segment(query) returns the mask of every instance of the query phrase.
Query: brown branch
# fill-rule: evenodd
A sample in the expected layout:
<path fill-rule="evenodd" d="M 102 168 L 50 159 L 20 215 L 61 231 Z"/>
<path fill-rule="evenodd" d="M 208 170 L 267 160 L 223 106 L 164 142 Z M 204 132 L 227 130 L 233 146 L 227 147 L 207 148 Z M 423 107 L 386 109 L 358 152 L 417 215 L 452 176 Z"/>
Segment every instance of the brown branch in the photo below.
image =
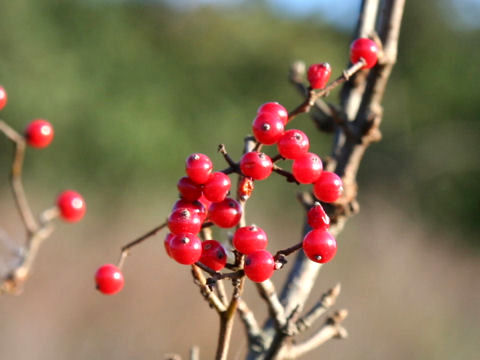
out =
<path fill-rule="evenodd" d="M 301 249 L 302 249 L 303 243 L 302 241 L 288 248 L 281 250 L 277 251 L 275 255 L 274 256 L 275 265 L 275 269 L 278 270 L 284 266 L 287 262 L 286 256 L 288 256 L 297 251 Z"/>
<path fill-rule="evenodd" d="M 202 273 L 199 267 L 195 265 L 192 265 L 192 273 L 194 280 L 195 284 L 199 287 L 202 295 L 207 301 L 210 305 L 212 307 L 220 314 L 226 311 L 226 307 L 214 292 L 210 288 L 207 284 L 205 276 Z"/>
<path fill-rule="evenodd" d="M 271 318 L 274 322 L 276 328 L 279 329 L 283 327 L 286 323 L 286 317 L 285 310 L 279 299 L 272 281 L 268 280 L 256 284 L 258 292 L 262 298 L 266 302 Z"/>
<path fill-rule="evenodd" d="M 258 351 L 263 351 L 263 338 L 261 329 L 257 321 L 253 312 L 248 306 L 245 301 L 240 298 L 238 302 L 237 311 L 244 326 L 245 331 L 249 344 L 249 348 L 254 348 Z"/>
<path fill-rule="evenodd" d="M 283 169 L 277 165 L 275 164 L 273 164 L 273 171 L 278 174 L 284 177 L 285 177 L 286 181 L 291 183 L 295 183 L 298 185 L 300 184 L 295 178 L 293 174 Z"/>

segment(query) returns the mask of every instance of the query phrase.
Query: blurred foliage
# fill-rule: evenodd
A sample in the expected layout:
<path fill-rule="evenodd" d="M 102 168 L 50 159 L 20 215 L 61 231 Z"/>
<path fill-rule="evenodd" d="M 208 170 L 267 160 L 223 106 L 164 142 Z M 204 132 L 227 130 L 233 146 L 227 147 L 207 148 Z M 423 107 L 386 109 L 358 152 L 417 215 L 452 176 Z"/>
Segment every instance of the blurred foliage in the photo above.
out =
<path fill-rule="evenodd" d="M 263 4 L 238 7 L 235 11 L 204 7 L 190 11 L 177 11 L 162 5 L 48 0 L 2 1 L 0 16 L 0 82 L 9 92 L 9 104 L 0 115 L 19 130 L 33 117 L 45 117 L 55 125 L 56 139 L 50 149 L 30 152 L 26 163 L 27 184 L 56 188 L 73 187 L 110 202 L 132 194 L 143 194 L 150 199 L 154 193 L 163 194 L 173 187 L 183 170 L 183 159 L 193 151 L 208 153 L 220 169 L 225 165 L 216 151 L 217 144 L 224 142 L 235 158 L 239 156 L 242 145 L 240 138 L 249 132 L 251 121 L 259 104 L 276 99 L 291 109 L 301 99 L 287 82 L 288 65 L 295 59 L 304 59 L 307 63 L 329 61 L 337 75 L 345 64 L 351 35 L 335 29 L 316 19 L 296 20 L 273 16 Z M 369 150 L 360 174 L 361 186 L 372 191 L 385 185 L 392 199 L 409 207 L 415 217 L 430 219 L 434 225 L 461 232 L 474 242 L 480 233 L 480 223 L 477 219 L 480 201 L 480 164 L 477 156 L 480 131 L 478 93 L 480 38 L 479 30 L 456 30 L 449 23 L 438 1 L 408 1 L 400 45 L 399 58 L 385 100 L 384 140 Z M 331 138 L 320 134 L 313 150 L 322 154 L 328 153 Z M 7 172 L 9 152 L 1 150 L 0 169 Z M 313 125 L 304 118 L 296 126 L 313 132 Z M 267 187 L 277 191 L 284 185 L 271 182 Z M 2 137 L 0 148 L 7 149 L 7 143 Z M 336 102 L 336 93 L 329 99 Z M 293 195 L 283 202 L 292 202 Z"/>

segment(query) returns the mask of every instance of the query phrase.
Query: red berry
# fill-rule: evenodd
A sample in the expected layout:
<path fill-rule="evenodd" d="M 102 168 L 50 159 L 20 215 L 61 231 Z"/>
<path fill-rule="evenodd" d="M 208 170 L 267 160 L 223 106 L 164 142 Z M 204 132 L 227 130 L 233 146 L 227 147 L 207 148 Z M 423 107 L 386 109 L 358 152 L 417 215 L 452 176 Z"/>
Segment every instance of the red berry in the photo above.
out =
<path fill-rule="evenodd" d="M 327 84 L 331 74 L 331 66 L 327 63 L 322 63 L 320 64 L 315 64 L 310 66 L 308 70 L 308 75 L 307 75 L 310 85 L 312 89 L 323 89 Z"/>
<path fill-rule="evenodd" d="M 207 199 L 213 202 L 219 202 L 224 200 L 230 190 L 231 184 L 230 178 L 225 174 L 221 172 L 214 172 L 210 178 L 204 186 L 203 191 L 204 194 Z"/>
<path fill-rule="evenodd" d="M 244 154 L 240 161 L 240 167 L 243 175 L 253 178 L 255 180 L 262 180 L 267 178 L 271 173 L 273 168 L 273 164 L 271 158 L 267 155 L 260 152 L 253 151 Z"/>
<path fill-rule="evenodd" d="M 213 165 L 209 157 L 203 154 L 198 153 L 194 153 L 189 156 L 186 160 L 186 172 L 190 179 L 198 184 L 202 184 L 206 183 L 209 179 L 213 168 Z"/>
<path fill-rule="evenodd" d="M 337 248 L 336 240 L 327 230 L 321 229 L 313 230 L 306 234 L 303 241 L 303 248 L 306 255 L 309 259 L 315 262 L 320 263 L 325 263 L 331 260 L 335 256 Z"/>
<path fill-rule="evenodd" d="M 168 219 L 168 226 L 171 232 L 175 234 L 185 233 L 189 233 L 196 234 L 201 230 L 202 221 L 201 216 L 197 213 L 188 209 L 184 208 L 182 209 L 177 209 L 171 213 Z"/>
<path fill-rule="evenodd" d="M 5 90 L 1 85 L 0 87 L 0 110 L 1 110 L 6 106 L 7 102 L 7 94 Z"/>
<path fill-rule="evenodd" d="M 208 209 L 211 203 L 211 201 L 207 199 L 204 195 L 203 193 L 202 196 L 197 200 L 200 202 L 204 205 L 206 209 Z"/>
<path fill-rule="evenodd" d="M 182 198 L 188 201 L 191 201 L 198 200 L 202 194 L 202 186 L 194 182 L 188 177 L 181 177 L 177 183 L 177 187 L 180 193 Z"/>
<path fill-rule="evenodd" d="M 279 153 L 283 157 L 287 159 L 296 159 L 306 154 L 310 146 L 308 137 L 305 133 L 299 130 L 295 129 L 291 129 L 284 132 L 284 133 L 280 138 L 277 145 Z"/>
<path fill-rule="evenodd" d="M 124 284 L 124 278 L 122 273 L 119 268 L 112 264 L 105 264 L 100 267 L 97 271 L 95 275 L 96 288 L 102 293 L 106 295 L 112 295 L 118 293 L 123 288 Z"/>
<path fill-rule="evenodd" d="M 225 266 L 227 261 L 227 256 L 226 252 L 224 248 L 218 241 L 214 240 L 207 240 L 202 243 L 202 253 L 199 262 L 207 266 L 213 270 L 218 271 L 222 270 Z"/>
<path fill-rule="evenodd" d="M 233 244 L 236 249 L 241 253 L 247 255 L 251 253 L 256 251 L 266 249 L 268 241 L 266 233 L 260 228 L 254 225 L 242 227 L 237 229 L 233 237 Z"/>
<path fill-rule="evenodd" d="M 225 228 L 229 228 L 234 226 L 238 224 L 241 218 L 243 210 L 240 204 L 235 200 L 231 198 L 227 198 L 221 202 L 213 203 L 210 206 L 208 211 L 209 213 L 209 219 L 215 224 L 220 227 Z"/>
<path fill-rule="evenodd" d="M 373 67 L 377 62 L 379 49 L 377 45 L 373 40 L 366 38 L 359 38 L 352 42 L 350 49 L 350 59 L 352 63 L 356 63 L 362 58 L 366 61 L 366 65 L 363 66 L 363 69 L 369 69 Z"/>
<path fill-rule="evenodd" d="M 194 201 L 190 202 L 183 199 L 179 199 L 174 205 L 172 209 L 172 212 L 179 209 L 187 209 L 198 214 L 203 222 L 205 219 L 207 215 L 207 211 L 205 206 L 199 201 Z"/>
<path fill-rule="evenodd" d="M 340 177 L 336 174 L 332 172 L 324 171 L 319 178 L 314 184 L 314 193 L 315 197 L 321 201 L 329 203 L 336 202 L 343 192 L 343 183 Z"/>
<path fill-rule="evenodd" d="M 268 251 L 264 250 L 259 250 L 247 255 L 245 260 L 245 264 L 244 268 L 245 274 L 249 279 L 255 282 L 262 282 L 270 278 L 274 271 L 274 258 Z"/>
<path fill-rule="evenodd" d="M 57 198 L 57 206 L 60 212 L 61 217 L 68 222 L 76 222 L 81 220 L 84 216 L 86 212 L 86 204 L 82 196 L 78 193 L 72 190 L 66 190 L 60 194 Z"/>
<path fill-rule="evenodd" d="M 330 224 L 330 220 L 320 203 L 316 202 L 314 206 L 310 208 L 307 215 L 308 221 L 308 223 L 312 228 L 317 229 L 323 229 L 325 230 L 329 228 Z"/>
<path fill-rule="evenodd" d="M 306 154 L 294 160 L 292 167 L 292 172 L 296 180 L 300 183 L 305 184 L 309 184 L 315 182 L 320 176 L 322 172 L 323 167 L 321 159 L 317 155 L 313 153 L 306 153 Z"/>
<path fill-rule="evenodd" d="M 286 125 L 288 121 L 288 111 L 282 105 L 277 102 L 267 102 L 260 106 L 257 111 L 257 114 L 266 113 L 272 113 L 279 116 L 282 121 L 284 125 Z"/>
<path fill-rule="evenodd" d="M 171 257 L 172 257 L 170 247 L 170 242 L 175 235 L 176 234 L 170 233 L 168 233 L 165 238 L 164 240 L 164 244 L 165 250 L 168 256 Z"/>
<path fill-rule="evenodd" d="M 242 177 L 238 184 L 238 186 L 237 193 L 239 198 L 243 200 L 247 200 L 251 195 L 254 189 L 254 184 L 253 180 L 249 177 Z"/>
<path fill-rule="evenodd" d="M 200 239 L 196 236 L 190 233 L 176 234 L 170 241 L 170 254 L 174 260 L 181 264 L 188 265 L 194 264 L 196 262 L 200 259 L 202 252 L 202 244 Z"/>
<path fill-rule="evenodd" d="M 54 131 L 52 125 L 48 121 L 41 119 L 35 119 L 26 127 L 25 131 L 25 135 L 27 143 L 31 146 L 37 148 L 43 148 L 48 146 L 52 142 L 54 135 Z"/>
<path fill-rule="evenodd" d="M 260 113 L 254 120 L 252 126 L 252 130 L 257 141 L 263 144 L 267 145 L 271 145 L 276 143 L 284 132 L 284 124 L 282 119 L 277 115 L 273 113 Z"/>

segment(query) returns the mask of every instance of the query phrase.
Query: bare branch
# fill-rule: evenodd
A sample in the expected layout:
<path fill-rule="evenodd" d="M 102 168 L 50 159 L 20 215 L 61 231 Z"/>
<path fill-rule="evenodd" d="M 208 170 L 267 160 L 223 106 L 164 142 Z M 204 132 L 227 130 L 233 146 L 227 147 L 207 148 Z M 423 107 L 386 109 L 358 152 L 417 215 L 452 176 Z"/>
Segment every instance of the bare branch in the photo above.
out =
<path fill-rule="evenodd" d="M 260 295 L 265 301 L 267 305 L 272 319 L 274 320 L 275 326 L 278 329 L 282 328 L 286 323 L 286 315 L 285 310 L 279 299 L 272 281 L 268 280 L 256 284 L 257 289 Z"/>
<path fill-rule="evenodd" d="M 205 277 L 202 273 L 199 267 L 195 265 L 192 265 L 192 276 L 193 274 L 195 284 L 199 286 L 202 295 L 209 303 L 218 313 L 222 313 L 226 311 L 226 307 L 218 297 L 209 287 L 207 284 Z"/>

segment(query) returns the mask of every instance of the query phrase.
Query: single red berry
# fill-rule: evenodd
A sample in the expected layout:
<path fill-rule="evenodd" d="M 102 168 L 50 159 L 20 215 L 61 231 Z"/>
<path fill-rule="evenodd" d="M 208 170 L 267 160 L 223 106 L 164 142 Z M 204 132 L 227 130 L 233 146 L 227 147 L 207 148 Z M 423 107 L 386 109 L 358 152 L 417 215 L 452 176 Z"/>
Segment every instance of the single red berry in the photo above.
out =
<path fill-rule="evenodd" d="M 164 241 L 164 245 L 165 249 L 166 252 L 169 257 L 172 257 L 171 252 L 170 246 L 170 242 L 175 235 L 176 234 L 170 233 L 168 233 L 165 237 Z"/>
<path fill-rule="evenodd" d="M 86 205 L 85 201 L 82 196 L 78 193 L 72 190 L 66 190 L 61 193 L 57 198 L 57 206 L 60 212 L 61 217 L 68 222 L 77 222 L 81 220 L 84 216 L 86 212 Z"/>
<path fill-rule="evenodd" d="M 335 256 L 337 248 L 336 240 L 327 230 L 321 229 L 315 229 L 306 234 L 303 241 L 303 248 L 306 255 L 309 259 L 315 262 L 320 263 L 324 263 L 328 262 Z"/>
<path fill-rule="evenodd" d="M 26 127 L 25 131 L 25 135 L 27 143 L 31 146 L 37 148 L 43 148 L 48 146 L 52 142 L 54 135 L 54 130 L 52 126 L 48 121 L 41 119 L 35 119 Z"/>
<path fill-rule="evenodd" d="M 267 145 L 271 145 L 277 143 L 284 131 L 284 124 L 282 119 L 277 115 L 273 113 L 261 113 L 256 116 L 253 122 L 252 126 L 252 130 L 254 135 L 258 142 Z"/>
<path fill-rule="evenodd" d="M 340 177 L 336 174 L 332 172 L 324 171 L 319 178 L 314 184 L 314 193 L 315 197 L 321 201 L 329 203 L 335 202 L 339 199 L 343 192 L 343 183 Z"/>
<path fill-rule="evenodd" d="M 307 214 L 308 222 L 308 223 L 312 228 L 317 229 L 323 229 L 325 230 L 329 228 L 330 224 L 330 220 L 328 216 L 319 202 L 316 202 L 313 207 L 311 207 Z"/>
<path fill-rule="evenodd" d="M 238 184 L 237 194 L 240 199 L 245 201 L 246 200 L 250 197 L 254 189 L 254 183 L 251 177 L 242 177 Z"/>
<path fill-rule="evenodd" d="M 185 208 L 181 208 L 176 210 L 171 213 L 168 219 L 168 226 L 171 232 L 175 234 L 185 233 L 189 233 L 196 234 L 201 230 L 202 220 L 200 215 L 195 212 Z"/>
<path fill-rule="evenodd" d="M 207 199 L 204 195 L 203 193 L 202 196 L 197 200 L 200 202 L 204 205 L 206 209 L 208 209 L 211 203 L 211 201 Z"/>
<path fill-rule="evenodd" d="M 207 215 L 207 210 L 203 203 L 202 204 L 199 200 L 190 202 L 183 199 L 179 199 L 174 205 L 172 209 L 172 212 L 179 209 L 187 209 L 198 214 L 203 222 L 206 219 Z"/>
<path fill-rule="evenodd" d="M 257 114 L 266 113 L 272 113 L 279 116 L 282 121 L 284 125 L 286 125 L 288 121 L 288 111 L 282 105 L 277 102 L 267 102 L 260 106 L 257 111 Z"/>
<path fill-rule="evenodd" d="M 227 198 L 221 202 L 213 203 L 210 206 L 208 211 L 209 213 L 209 219 L 215 224 L 220 227 L 225 228 L 229 228 L 234 226 L 238 224 L 241 218 L 243 210 L 239 202 L 231 198 Z"/>
<path fill-rule="evenodd" d="M 213 202 L 219 202 L 224 200 L 230 190 L 231 185 L 231 181 L 229 177 L 225 174 L 221 172 L 214 172 L 211 176 L 209 180 L 205 184 L 203 189 L 203 193 L 207 199 Z"/>
<path fill-rule="evenodd" d="M 277 145 L 279 153 L 283 157 L 287 159 L 296 159 L 303 156 L 308 152 L 310 144 L 307 135 L 303 132 L 299 130 L 295 129 L 291 129 L 284 132 L 284 133 L 280 138 Z"/>
<path fill-rule="evenodd" d="M 177 183 L 177 187 L 180 193 L 182 198 L 188 201 L 192 201 L 197 200 L 201 197 L 202 193 L 202 185 L 197 184 L 188 177 L 181 177 Z"/>
<path fill-rule="evenodd" d="M 206 183 L 209 179 L 213 168 L 213 165 L 209 157 L 203 154 L 199 153 L 194 153 L 189 156 L 186 160 L 186 172 L 190 179 L 198 184 L 202 184 Z"/>
<path fill-rule="evenodd" d="M 102 293 L 106 295 L 112 295 L 117 293 L 123 289 L 124 283 L 124 278 L 122 273 L 119 268 L 112 264 L 106 264 L 99 267 L 95 275 L 96 288 Z"/>
<path fill-rule="evenodd" d="M 272 255 L 268 251 L 264 250 L 258 250 L 246 256 L 244 270 L 247 277 L 251 280 L 255 282 L 262 282 L 270 278 L 274 271 L 274 259 Z"/>
<path fill-rule="evenodd" d="M 268 241 L 266 233 L 259 227 L 255 225 L 250 225 L 252 226 L 247 226 L 238 228 L 235 233 L 233 237 L 233 244 L 236 249 L 241 253 L 247 255 L 256 251 L 265 249 L 267 247 Z"/>
<path fill-rule="evenodd" d="M 200 259 L 202 252 L 202 243 L 200 239 L 196 236 L 190 233 L 176 234 L 170 241 L 170 254 L 174 260 L 181 264 L 188 265 L 194 264 L 196 262 Z"/>
<path fill-rule="evenodd" d="M 214 240 L 207 240 L 202 243 L 202 253 L 199 262 L 207 266 L 211 269 L 215 271 L 220 271 L 225 267 L 227 260 L 227 256 L 226 252 L 224 248 L 218 241 Z"/>
<path fill-rule="evenodd" d="M 312 89 L 323 89 L 327 84 L 329 80 L 331 73 L 331 68 L 329 63 L 322 63 L 320 64 L 314 64 L 309 67 L 307 76 Z"/>
<path fill-rule="evenodd" d="M 267 155 L 263 153 L 255 151 L 244 153 L 240 161 L 240 167 L 243 175 L 253 178 L 255 180 L 262 180 L 267 178 L 271 173 L 273 168 L 273 164 L 271 158 Z"/>
<path fill-rule="evenodd" d="M 300 183 L 305 184 L 309 184 L 315 182 L 320 176 L 322 172 L 323 167 L 321 159 L 317 155 L 313 153 L 306 153 L 306 154 L 294 160 L 292 167 L 292 172 L 296 180 Z"/>
<path fill-rule="evenodd" d="M 0 110 L 1 110 L 6 106 L 8 97 L 7 98 L 7 93 L 3 87 L 1 85 L 0 88 Z"/>
<path fill-rule="evenodd" d="M 369 69 L 373 67 L 377 63 L 378 57 L 379 49 L 377 45 L 373 40 L 366 38 L 358 38 L 351 43 L 350 50 L 350 59 L 352 63 L 356 63 L 362 58 L 366 61 L 366 65 L 363 66 L 363 69 Z"/>

